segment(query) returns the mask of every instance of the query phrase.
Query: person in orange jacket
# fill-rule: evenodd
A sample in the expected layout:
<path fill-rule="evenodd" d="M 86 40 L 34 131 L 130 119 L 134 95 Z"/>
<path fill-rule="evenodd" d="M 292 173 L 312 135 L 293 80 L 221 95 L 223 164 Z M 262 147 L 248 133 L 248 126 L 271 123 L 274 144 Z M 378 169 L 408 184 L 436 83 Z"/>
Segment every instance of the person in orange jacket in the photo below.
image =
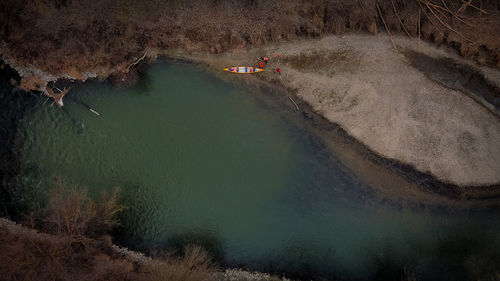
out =
<path fill-rule="evenodd" d="M 268 63 L 269 62 L 269 58 L 267 57 L 259 57 L 259 60 L 263 61 L 264 63 Z"/>

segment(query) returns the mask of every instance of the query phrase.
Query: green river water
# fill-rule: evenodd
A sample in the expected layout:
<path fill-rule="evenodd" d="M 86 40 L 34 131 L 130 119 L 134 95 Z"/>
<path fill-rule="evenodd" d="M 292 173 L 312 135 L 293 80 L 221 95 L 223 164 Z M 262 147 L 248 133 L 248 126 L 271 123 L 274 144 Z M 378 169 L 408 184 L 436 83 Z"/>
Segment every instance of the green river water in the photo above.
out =
<path fill-rule="evenodd" d="M 209 248 L 222 264 L 291 275 L 303 278 L 329 278 L 397 280 L 406 266 L 421 280 L 469 280 L 477 277 L 496 278 L 491 273 L 500 268 L 500 231 L 498 212 L 432 211 L 426 208 L 406 207 L 380 200 L 366 200 L 373 188 L 329 152 L 320 140 L 297 122 L 289 122 L 281 112 L 285 110 L 278 103 L 264 102 L 265 94 L 252 92 L 232 83 L 222 81 L 192 65 L 168 61 L 149 66 L 138 84 L 128 88 L 118 88 L 106 83 L 89 82 L 73 89 L 65 102 L 64 109 L 52 107 L 41 98 L 35 108 L 24 116 L 18 134 L 24 141 L 20 150 L 22 170 L 18 178 L 29 201 L 41 200 L 55 178 L 95 194 L 118 187 L 121 201 L 128 207 L 121 217 L 122 225 L 115 234 L 115 242 L 133 249 L 147 251 L 192 243 L 200 243 Z M 86 103 L 103 115 L 97 116 L 82 105 Z"/>

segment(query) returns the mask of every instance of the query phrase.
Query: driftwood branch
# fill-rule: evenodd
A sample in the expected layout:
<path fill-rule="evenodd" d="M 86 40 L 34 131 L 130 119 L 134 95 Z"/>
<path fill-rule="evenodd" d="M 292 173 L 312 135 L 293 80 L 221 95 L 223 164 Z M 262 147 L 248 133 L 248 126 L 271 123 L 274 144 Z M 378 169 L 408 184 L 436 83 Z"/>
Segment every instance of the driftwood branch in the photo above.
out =
<path fill-rule="evenodd" d="M 145 52 L 142 57 L 141 57 L 129 65 L 126 70 L 127 70 L 127 72 L 129 71 L 130 67 L 134 66 L 136 65 L 146 57 L 147 52 Z"/>
<path fill-rule="evenodd" d="M 467 1 L 461 0 L 462 3 L 464 3 L 457 11 L 456 13 L 458 13 L 463 9 L 464 9 L 468 6 L 469 6 L 477 10 L 482 13 L 487 14 L 487 12 L 480 8 L 472 4 L 471 5 L 472 0 L 465 2 Z"/>
<path fill-rule="evenodd" d="M 431 18 L 427 13 L 426 10 L 428 10 L 437 22 L 446 29 L 453 32 L 457 34 L 465 40 L 474 43 L 474 41 L 467 37 L 462 33 L 452 27 L 449 23 L 448 16 L 451 16 L 451 18 L 455 18 L 465 25 L 469 26 L 473 26 L 472 22 L 474 19 L 469 18 L 465 16 L 459 14 L 465 7 L 470 6 L 471 0 L 467 2 L 463 0 L 461 0 L 464 4 L 455 12 L 450 9 L 444 0 L 442 0 L 442 5 L 436 4 L 428 0 L 417 0 L 417 2 L 424 13 L 428 19 L 437 29 L 444 38 L 446 36 L 441 32 L 439 27 Z"/>
<path fill-rule="evenodd" d="M 289 96 L 288 97 L 292 102 L 295 106 L 298 112 L 299 111 L 300 111 L 299 107 L 295 101 Z"/>
<path fill-rule="evenodd" d="M 90 111 L 98 116 L 101 116 L 101 114 L 93 109 L 89 107 L 89 109 Z"/>
<path fill-rule="evenodd" d="M 444 22 L 443 21 L 434 11 L 430 6 L 428 3 L 424 3 L 432 14 L 443 26 L 456 33 L 464 39 L 471 42 L 473 41 L 469 39 L 460 32 L 454 29 L 448 24 Z"/>
<path fill-rule="evenodd" d="M 421 1 L 419 0 L 416 2 L 419 4 L 420 8 L 420 10 L 424 12 L 424 14 L 431 24 L 436 27 L 437 31 L 441 34 L 442 37 L 445 37 L 444 33 L 441 30 L 434 22 L 431 18 L 427 13 L 423 6 L 421 5 Z"/>
<path fill-rule="evenodd" d="M 55 94 L 54 90 L 48 87 L 46 89 L 48 95 L 53 98 L 56 104 L 57 105 L 62 108 L 63 104 L 62 98 L 69 92 L 71 88 L 64 88 L 64 90 L 57 89 L 61 92 Z"/>

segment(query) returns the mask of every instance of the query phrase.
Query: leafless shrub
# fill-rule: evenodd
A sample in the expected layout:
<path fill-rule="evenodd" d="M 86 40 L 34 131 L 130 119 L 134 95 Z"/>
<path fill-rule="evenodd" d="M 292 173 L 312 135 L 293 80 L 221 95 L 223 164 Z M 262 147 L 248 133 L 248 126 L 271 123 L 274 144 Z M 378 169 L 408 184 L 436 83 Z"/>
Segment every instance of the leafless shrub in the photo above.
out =
<path fill-rule="evenodd" d="M 192 245 L 187 247 L 186 246 L 183 257 L 167 256 L 160 260 L 157 260 L 150 265 L 151 281 L 200 281 L 209 279 L 210 277 L 217 269 L 207 252 L 199 246 Z"/>
<path fill-rule="evenodd" d="M 116 190 L 111 194 L 104 194 L 97 200 L 90 199 L 85 191 L 64 187 L 63 183 L 57 182 L 50 192 L 47 206 L 27 215 L 24 224 L 52 234 L 41 233 L 17 225 L 7 226 L 0 224 L 0 252 L 3 253 L 0 265 L 0 280 L 140 280 L 185 281 L 207 280 L 218 270 L 207 252 L 198 246 L 187 246 L 182 255 L 164 254 L 150 262 L 138 264 L 133 258 L 115 250 L 105 234 L 117 223 L 116 214 L 124 208 L 118 203 Z"/>
<path fill-rule="evenodd" d="M 66 188 L 60 183 L 56 183 L 49 193 L 49 198 L 45 208 L 38 211 L 38 216 L 34 219 L 30 217 L 30 221 L 36 221 L 39 226 L 39 228 L 50 233 L 77 236 L 84 236 L 93 238 L 101 236 L 109 232 L 118 222 L 116 215 L 124 209 L 122 205 L 118 203 L 117 190 L 110 194 L 102 193 L 100 197 L 95 200 L 88 197 L 86 190 L 78 190 L 74 188 Z"/>
<path fill-rule="evenodd" d="M 38 281 L 51 280 L 124 280 L 136 279 L 145 274 L 134 273 L 134 263 L 129 258 L 113 254 L 109 247 L 97 241 L 83 237 L 77 237 L 65 235 L 53 235 L 37 233 L 32 230 L 13 228 L 4 228 L 0 225 L 0 250 L 3 254 L 0 266 L 0 280 L 34 280 Z"/>

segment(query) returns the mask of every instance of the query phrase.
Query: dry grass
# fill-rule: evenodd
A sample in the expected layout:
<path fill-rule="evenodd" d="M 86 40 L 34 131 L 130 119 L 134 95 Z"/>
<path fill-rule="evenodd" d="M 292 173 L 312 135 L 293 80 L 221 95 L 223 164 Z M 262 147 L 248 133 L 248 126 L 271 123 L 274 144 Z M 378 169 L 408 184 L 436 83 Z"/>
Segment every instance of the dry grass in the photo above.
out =
<path fill-rule="evenodd" d="M 148 268 L 151 273 L 150 280 L 153 281 L 200 281 L 209 279 L 217 270 L 208 253 L 199 246 L 190 245 L 186 247 L 184 251 L 184 255 L 180 257 L 172 256 L 167 256 L 163 258 L 155 260 Z"/>
<path fill-rule="evenodd" d="M 387 33 L 402 32 L 411 38 L 418 38 L 418 45 L 422 39 L 439 44 L 446 44 L 457 49 L 462 56 L 476 60 L 480 64 L 500 67 L 500 37 L 493 35 L 500 33 L 500 2 L 489 0 L 416 0 L 412 1 L 390 0 L 378 0 L 377 8 L 381 7 L 378 13 L 379 24 L 384 26 Z"/>
<path fill-rule="evenodd" d="M 144 264 L 137 263 L 132 258 L 116 252 L 109 243 L 83 237 L 77 237 L 60 234 L 56 235 L 42 234 L 26 228 L 14 227 L 6 227 L 0 224 L 0 250 L 3 254 L 0 266 L 0 280 L 34 280 L 38 281 L 51 280 L 105 280 L 112 281 L 116 280 L 163 281 L 199 281 L 208 279 L 218 270 L 211 261 L 209 255 L 204 250 L 197 246 L 188 246 L 183 257 L 169 256 Z"/>
<path fill-rule="evenodd" d="M 86 192 L 64 187 L 61 183 L 56 183 L 49 193 L 47 206 L 26 217 L 24 223 L 36 228 L 46 233 L 40 233 L 30 228 L 22 227 L 5 220 L 0 221 L 0 251 L 3 255 L 0 264 L 0 280 L 155 280 L 161 281 L 206 280 L 217 270 L 208 253 L 198 246 L 187 246 L 181 256 L 165 254 L 149 263 L 138 262 L 134 258 L 118 252 L 112 246 L 111 237 L 106 234 L 118 223 L 116 216 L 124 208 L 117 200 L 117 190 L 111 194 L 104 194 L 97 200 L 90 199 Z"/>
<path fill-rule="evenodd" d="M 180 47 L 192 51 L 205 51 L 219 53 L 232 49 L 240 49 L 250 45 L 259 45 L 284 39 L 292 39 L 302 35 L 309 36 L 318 36 L 326 32 L 344 32 L 351 26 L 353 30 L 367 30 L 368 26 L 375 25 L 376 18 L 372 16 L 368 8 L 354 1 L 301 1 L 297 0 L 253 1 L 206 1 L 194 0 L 172 1 L 69 1 L 64 5 L 47 1 L 24 1 L 7 0 L 0 3 L 0 37 L 6 38 L 5 52 L 14 57 L 20 65 L 33 64 L 46 71 L 54 74 L 71 73 L 76 77 L 82 77 L 82 72 L 96 67 L 109 68 L 115 67 L 119 71 L 127 71 L 127 67 L 141 57 L 148 48 L 164 50 Z M 350 21 L 347 27 L 345 21 L 348 16 Z"/>
<path fill-rule="evenodd" d="M 103 242 L 83 237 L 75 237 L 61 234 L 57 235 L 41 234 L 29 229 L 20 229 L 20 227 L 9 227 L 1 226 L 0 231 L 0 249 L 2 253 L 2 263 L 0 263 L 0 272 L 1 280 L 127 280 L 128 276 L 133 276 L 134 262 L 127 258 L 113 253 L 111 245 Z"/>
<path fill-rule="evenodd" d="M 111 75 L 120 76 L 116 81 L 124 81 L 123 77 L 134 63 L 148 50 L 164 50 L 180 48 L 189 51 L 218 53 L 245 48 L 250 45 L 258 46 L 272 42 L 293 39 L 300 36 L 315 37 L 330 33 L 336 34 L 352 31 L 365 31 L 375 33 L 383 18 L 388 30 L 404 31 L 409 37 L 422 33 L 422 38 L 440 43 L 445 42 L 460 49 L 464 56 L 475 56 L 479 54 L 479 47 L 484 44 L 491 53 L 485 63 L 500 66 L 499 39 L 492 38 L 495 31 L 500 32 L 499 14 L 486 9 L 498 9 L 498 2 L 491 0 L 480 1 L 428 0 L 403 1 L 399 0 L 366 0 L 354 1 L 332 0 L 306 0 L 240 1 L 218 0 L 211 1 L 191 0 L 176 0 L 120 1 L 116 0 L 98 1 L 50 1 L 30 0 L 26 1 L 6 0 L 0 3 L 0 38 L 5 38 L 2 51 L 15 59 L 16 63 L 21 66 L 30 64 L 54 75 L 70 74 L 77 79 L 85 77 L 84 73 L 97 71 L 101 79 Z M 492 24 L 485 25 L 482 16 L 490 16 Z M 37 90 L 36 84 L 25 83 L 26 88 Z"/>
<path fill-rule="evenodd" d="M 17 227 L 8 227 L 0 228 L 1 237 L 0 244 L 0 251 L 6 253 L 4 262 L 0 268 L 0 275 L 7 280 L 125 280 L 134 267 L 133 261 L 113 252 L 110 237 L 105 235 L 118 223 L 116 216 L 124 207 L 117 202 L 117 192 L 110 194 L 104 194 L 97 200 L 90 199 L 86 192 L 64 187 L 60 182 L 56 182 L 50 191 L 46 207 L 38 209 L 26 217 L 23 223 L 51 234 L 42 234 Z"/>
<path fill-rule="evenodd" d="M 353 51 L 345 49 L 347 50 L 323 50 L 321 51 L 315 50 L 308 52 L 304 52 L 294 55 L 280 57 L 281 62 L 287 64 L 293 68 L 302 71 L 319 73 L 330 76 L 335 75 L 338 71 L 347 72 L 351 72 L 356 70 L 359 65 L 360 59 Z"/>

